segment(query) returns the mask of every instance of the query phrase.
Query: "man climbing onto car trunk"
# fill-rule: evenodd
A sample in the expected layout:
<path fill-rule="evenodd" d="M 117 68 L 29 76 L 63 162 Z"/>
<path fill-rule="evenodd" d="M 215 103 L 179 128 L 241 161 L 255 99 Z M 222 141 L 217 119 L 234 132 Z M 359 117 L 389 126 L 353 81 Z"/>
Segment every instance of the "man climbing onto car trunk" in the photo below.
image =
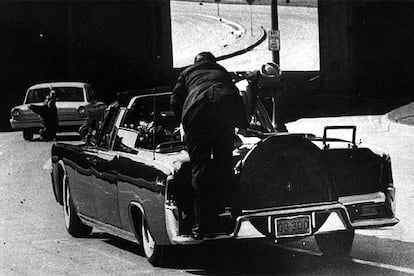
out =
<path fill-rule="evenodd" d="M 190 158 L 192 177 L 192 184 L 195 196 L 194 205 L 195 222 L 192 232 L 194 238 L 201 239 L 206 235 L 221 232 L 219 218 L 219 214 L 224 211 L 225 204 L 229 201 L 233 183 L 233 170 L 232 153 L 235 135 L 234 131 L 235 127 L 243 129 L 247 128 L 248 124 L 244 106 L 238 90 L 233 83 L 229 74 L 226 69 L 216 63 L 215 57 L 209 52 L 201 52 L 194 58 L 194 64 L 186 68 L 179 76 L 171 97 L 171 105 L 176 117 L 181 119 L 186 138 Z"/>

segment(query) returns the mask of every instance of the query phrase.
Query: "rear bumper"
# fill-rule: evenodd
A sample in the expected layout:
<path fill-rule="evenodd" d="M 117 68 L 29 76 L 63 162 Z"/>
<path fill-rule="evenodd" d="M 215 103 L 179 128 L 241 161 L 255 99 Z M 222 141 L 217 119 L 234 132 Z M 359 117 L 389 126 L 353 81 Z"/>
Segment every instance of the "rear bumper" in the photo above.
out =
<path fill-rule="evenodd" d="M 10 124 L 13 129 L 20 130 L 30 128 L 41 128 L 42 126 L 39 120 L 35 121 L 22 121 L 18 120 L 10 119 Z"/>
<path fill-rule="evenodd" d="M 349 196 L 340 197 L 339 200 L 346 208 L 349 215 L 352 227 L 356 229 L 375 228 L 387 226 L 392 226 L 398 223 L 400 221 L 395 216 L 395 188 L 390 186 L 386 192 L 377 192 L 368 194 Z"/>
<path fill-rule="evenodd" d="M 242 216 L 238 217 L 236 227 L 233 236 L 239 239 L 252 237 L 250 235 L 246 235 L 246 232 L 244 228 L 246 223 L 257 226 L 259 221 L 266 226 L 266 232 L 261 229 L 260 233 L 264 236 L 276 239 L 276 229 L 275 220 L 281 218 L 288 218 L 300 216 L 311 216 L 311 229 L 310 233 L 297 235 L 285 236 L 288 238 L 298 238 L 326 232 L 339 231 L 346 230 L 352 228 L 346 208 L 342 204 L 335 202 L 331 203 L 325 203 L 290 206 L 286 208 L 277 208 L 265 210 L 245 212 Z M 325 223 L 332 223 L 328 220 L 332 213 L 335 217 L 335 223 L 329 226 Z M 284 239 L 286 237 L 281 237 L 280 239 Z M 265 219 L 267 223 L 263 223 Z"/>
<path fill-rule="evenodd" d="M 399 219 L 394 217 L 392 218 L 384 218 L 372 219 L 357 221 L 353 222 L 352 225 L 355 229 L 359 229 L 376 228 L 380 227 L 391 226 L 396 225 L 399 221 Z"/>
<path fill-rule="evenodd" d="M 376 228 L 386 226 L 391 226 L 396 224 L 400 221 L 394 216 L 394 211 L 392 207 L 394 203 L 389 201 L 391 196 L 381 192 L 377 193 L 346 197 L 341 197 L 338 202 L 333 202 L 310 204 L 254 210 L 243 211 L 241 215 L 237 217 L 234 229 L 232 233 L 211 238 L 205 238 L 204 240 L 233 239 L 269 238 L 275 240 L 299 239 L 308 236 L 340 231 L 355 229 Z M 310 228 L 309 232 L 278 237 L 276 230 L 276 221 L 280 219 L 288 219 L 302 216 L 306 216 L 310 218 Z M 191 244 L 200 244 L 202 240 L 195 240 L 188 236 L 178 236 L 178 226 L 172 227 L 174 221 L 166 212 L 167 228 L 171 243 L 184 245 Z M 365 210 L 365 209 L 372 212 L 355 217 L 356 210 Z M 380 210 L 376 214 L 374 210 Z M 389 193 L 394 194 L 394 190 Z"/>
<path fill-rule="evenodd" d="M 203 240 L 232 239 L 242 239 L 261 238 L 266 237 L 275 240 L 281 239 L 302 238 L 308 236 L 330 232 L 347 230 L 352 228 L 346 208 L 341 204 L 337 202 L 327 202 L 329 203 L 311 204 L 294 206 L 290 206 L 285 208 L 271 208 L 264 210 L 253 210 L 244 212 L 237 218 L 234 231 L 227 235 L 222 235 L 212 238 L 206 238 Z M 289 235 L 285 237 L 280 237 L 276 238 L 276 219 L 287 219 L 301 216 L 305 216 L 310 218 L 310 225 L 309 232 L 295 235 Z M 197 244 L 203 241 L 195 240 L 188 236 L 178 236 L 177 232 L 170 228 L 169 235 L 172 244 L 179 244 L 183 245 L 192 244 Z"/>

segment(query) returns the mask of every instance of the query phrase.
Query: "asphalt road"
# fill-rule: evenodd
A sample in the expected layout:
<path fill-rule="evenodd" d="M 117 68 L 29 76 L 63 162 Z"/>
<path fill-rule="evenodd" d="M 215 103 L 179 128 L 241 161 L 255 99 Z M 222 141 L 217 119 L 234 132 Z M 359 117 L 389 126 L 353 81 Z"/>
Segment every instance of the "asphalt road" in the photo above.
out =
<path fill-rule="evenodd" d="M 226 51 L 228 47 L 245 48 L 244 40 L 235 39 L 233 34 L 227 27 L 225 23 L 220 24 L 216 21 L 205 16 L 218 17 L 217 6 L 214 2 L 201 5 L 196 2 L 189 2 L 171 1 L 172 30 L 174 65 L 179 67 L 191 62 L 195 54 L 201 51 L 210 51 L 217 55 Z M 281 40 L 280 63 L 282 70 L 319 70 L 319 40 L 317 8 L 292 7 L 282 6 L 279 9 L 279 27 Z M 238 5 L 220 4 L 219 13 L 220 17 L 239 24 L 243 27 L 246 37 L 258 36 L 258 29 L 261 25 L 266 31 L 271 29 L 271 15 L 269 6 L 255 5 Z M 252 51 L 241 56 L 220 62 L 224 66 L 231 71 L 254 70 L 260 67 L 260 65 L 271 60 L 271 54 L 268 50 L 268 44 L 267 40 Z M 199 26 L 204 26 L 208 23 L 209 28 L 200 30 Z M 199 22 L 193 25 L 195 16 Z M 214 33 L 210 32 L 210 27 L 214 27 Z M 220 33 L 220 37 L 216 37 L 215 33 Z M 190 20 L 185 20 L 190 13 Z M 217 39 L 212 41 L 212 36 Z"/>
<path fill-rule="evenodd" d="M 300 275 L 389 275 L 414 274 L 414 247 L 410 237 L 402 237 L 397 227 L 385 229 L 389 236 L 384 236 L 357 232 L 350 258 L 332 259 L 322 257 L 312 238 L 285 245 L 271 245 L 258 242 L 238 242 L 214 243 L 180 249 L 175 256 L 171 265 L 166 268 L 155 268 L 148 264 L 137 245 L 97 232 L 89 238 L 77 239 L 70 236 L 64 228 L 62 208 L 54 200 L 50 179 L 50 151 L 51 143 L 38 141 L 28 142 L 23 140 L 21 132 L 0 133 L 0 275 L 185 275 L 189 274 L 202 275 L 273 275 L 277 274 Z M 410 177 L 411 184 L 413 176 L 408 165 L 394 169 L 395 178 Z M 79 143 L 76 136 L 62 134 L 58 136 L 59 142 Z M 404 194 L 398 193 L 399 202 L 413 198 L 412 191 L 404 190 Z M 291 129 L 314 126 L 315 122 L 311 124 L 301 122 L 289 125 Z M 414 148 L 407 140 L 401 138 L 399 148 L 404 147 L 401 143 L 405 143 L 405 153 Z M 395 159 L 407 158 L 402 151 Z M 401 209 L 398 215 L 403 219 Z M 406 215 L 411 214 L 407 208 Z M 409 232 L 410 226 L 404 230 Z"/>
<path fill-rule="evenodd" d="M 320 126 L 324 124 L 337 123 L 357 123 L 361 138 L 390 152 L 393 159 L 394 178 L 397 189 L 398 208 L 397 215 L 402 221 L 396 227 L 383 229 L 376 231 L 358 231 L 354 243 L 350 258 L 338 259 L 330 259 L 321 256 L 312 238 L 281 246 L 248 242 L 233 242 L 207 244 L 180 249 L 174 257 L 174 261 L 169 268 L 154 268 L 148 263 L 136 245 L 95 231 L 90 238 L 76 239 L 70 236 L 64 228 L 62 208 L 54 200 L 50 178 L 50 153 L 51 143 L 38 141 L 28 142 L 24 141 L 21 132 L 0 133 L 0 275 L 213 275 L 275 275 L 279 274 L 296 275 L 387 275 L 414 274 L 414 223 L 410 204 L 414 197 L 413 187 L 414 177 L 411 166 L 414 147 L 411 137 L 389 132 L 376 124 L 377 118 L 351 118 L 304 120 L 288 125 L 290 131 L 301 131 L 308 130 L 320 134 Z M 284 33 L 299 37 L 291 42 L 296 51 L 307 48 L 312 49 L 313 42 L 302 41 L 299 30 L 306 30 L 305 34 L 315 35 L 306 29 L 315 23 L 305 24 L 309 18 L 306 14 L 314 14 L 314 10 L 299 10 L 287 10 L 285 15 L 293 29 Z M 267 52 L 263 49 L 244 55 L 244 64 L 252 66 L 266 58 Z M 60 142 L 79 143 L 77 136 L 62 134 L 57 137 Z M 243 64 L 242 56 L 227 62 L 232 66 L 237 67 Z M 235 11 L 230 19 L 246 18 L 246 13 Z M 305 66 L 312 67 L 317 63 L 314 56 L 309 62 L 304 61 Z M 227 11 L 227 7 L 222 5 L 222 17 Z M 266 20 L 261 17 L 255 20 Z M 298 17 L 293 15 L 304 14 Z"/>

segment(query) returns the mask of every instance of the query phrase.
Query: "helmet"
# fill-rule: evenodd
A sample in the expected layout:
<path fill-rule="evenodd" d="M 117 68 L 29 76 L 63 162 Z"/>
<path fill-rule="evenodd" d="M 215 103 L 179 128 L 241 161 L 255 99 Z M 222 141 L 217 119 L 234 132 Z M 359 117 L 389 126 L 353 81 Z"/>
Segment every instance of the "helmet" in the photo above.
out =
<path fill-rule="evenodd" d="M 211 52 L 202 52 L 198 54 L 197 54 L 194 59 L 194 63 L 198 63 L 203 61 L 214 62 L 217 60 Z"/>
<path fill-rule="evenodd" d="M 272 62 L 267 62 L 261 66 L 259 74 L 260 74 L 260 77 L 269 78 L 279 78 L 281 74 L 280 67 L 276 63 Z"/>

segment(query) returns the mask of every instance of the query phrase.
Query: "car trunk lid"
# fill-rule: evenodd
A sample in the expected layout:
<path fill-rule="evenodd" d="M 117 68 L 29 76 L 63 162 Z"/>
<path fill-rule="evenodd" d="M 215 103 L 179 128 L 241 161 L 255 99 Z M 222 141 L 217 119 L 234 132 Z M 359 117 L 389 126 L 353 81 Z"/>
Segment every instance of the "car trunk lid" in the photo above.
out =
<path fill-rule="evenodd" d="M 321 150 L 311 142 L 302 137 L 287 135 L 281 135 L 277 136 L 272 136 L 258 143 L 246 156 L 243 160 L 240 169 L 238 190 L 236 193 L 236 201 L 239 208 L 243 210 L 247 210 L 276 207 L 321 202 L 326 202 L 337 200 L 337 196 L 332 194 L 331 185 L 331 180 Z"/>

